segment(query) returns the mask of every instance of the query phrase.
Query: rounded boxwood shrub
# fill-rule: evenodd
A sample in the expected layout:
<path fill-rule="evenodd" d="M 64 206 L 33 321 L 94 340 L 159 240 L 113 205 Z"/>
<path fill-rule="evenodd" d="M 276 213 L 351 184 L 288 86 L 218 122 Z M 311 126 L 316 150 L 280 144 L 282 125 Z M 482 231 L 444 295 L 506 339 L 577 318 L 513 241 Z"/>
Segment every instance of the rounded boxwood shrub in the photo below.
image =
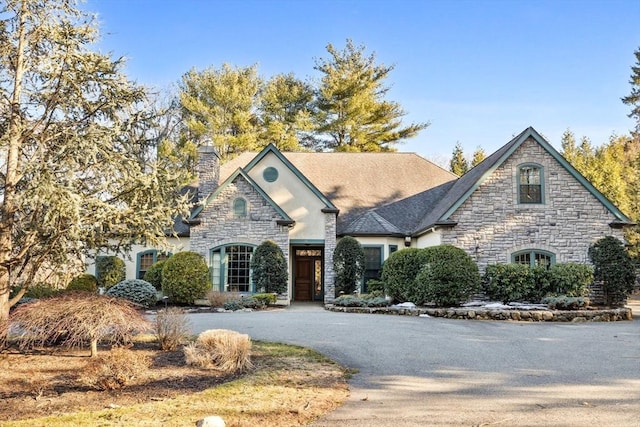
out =
<path fill-rule="evenodd" d="M 423 305 L 428 302 L 432 302 L 439 306 L 458 306 L 480 290 L 480 276 L 477 265 L 473 259 L 462 249 L 449 245 L 441 245 L 423 249 L 428 260 L 416 277 L 416 284 L 409 296 L 412 302 L 418 305 Z"/>
<path fill-rule="evenodd" d="M 167 296 L 173 301 L 180 304 L 192 304 L 196 298 L 203 298 L 205 294 L 211 287 L 208 278 L 208 268 L 204 259 L 200 254 L 194 252 L 186 251 L 177 253 L 173 255 L 165 261 L 162 271 L 162 290 L 165 296 Z"/>
<path fill-rule="evenodd" d="M 67 286 L 66 289 L 68 291 L 78 291 L 97 292 L 97 281 L 96 277 L 91 274 L 82 274 L 73 278 Z"/>
<path fill-rule="evenodd" d="M 99 287 L 103 287 L 104 289 L 108 289 L 118 283 L 126 279 L 126 266 L 123 260 L 115 256 L 101 256 L 96 259 L 96 274 Z"/>
<path fill-rule="evenodd" d="M 144 307 L 149 307 L 155 305 L 157 300 L 155 287 L 148 282 L 140 279 L 128 279 L 130 280 L 125 280 L 113 286 L 106 291 L 105 295 L 122 298 L 126 299 L 136 304 L 138 304 Z"/>
<path fill-rule="evenodd" d="M 333 256 L 333 264 L 335 276 L 335 292 L 338 297 L 341 294 L 350 294 L 354 292 L 364 273 L 365 269 L 365 255 L 364 250 L 358 241 L 352 237 L 346 236 L 341 239 L 337 244 Z"/>
<path fill-rule="evenodd" d="M 144 275 L 143 279 L 151 284 L 158 290 L 162 290 L 162 269 L 164 265 L 165 260 L 160 260 L 155 263 L 148 268 Z"/>
<path fill-rule="evenodd" d="M 427 262 L 427 255 L 423 249 L 409 248 L 392 253 L 384 263 L 382 271 L 381 279 L 384 284 L 386 294 L 397 302 L 405 302 L 410 301 L 412 289 L 415 285 L 417 275 Z"/>
<path fill-rule="evenodd" d="M 265 241 L 257 247 L 253 253 L 251 260 L 252 277 L 257 289 L 267 293 L 275 293 L 280 294 L 287 291 L 287 282 L 288 278 L 287 267 L 287 262 L 280 247 L 274 241 Z"/>

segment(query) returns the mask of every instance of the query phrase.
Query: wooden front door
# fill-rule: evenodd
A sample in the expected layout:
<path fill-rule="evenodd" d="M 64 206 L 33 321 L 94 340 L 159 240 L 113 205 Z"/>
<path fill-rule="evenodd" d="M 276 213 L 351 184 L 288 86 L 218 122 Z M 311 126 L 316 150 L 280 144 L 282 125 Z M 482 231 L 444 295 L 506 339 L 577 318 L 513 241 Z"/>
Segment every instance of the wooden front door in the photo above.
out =
<path fill-rule="evenodd" d="M 318 301 L 323 300 L 323 261 L 321 249 L 305 249 L 294 249 L 295 258 L 294 267 L 294 301 Z"/>
<path fill-rule="evenodd" d="M 312 301 L 312 275 L 311 277 L 313 263 L 311 258 L 298 258 L 296 262 L 295 289 L 295 301 Z"/>

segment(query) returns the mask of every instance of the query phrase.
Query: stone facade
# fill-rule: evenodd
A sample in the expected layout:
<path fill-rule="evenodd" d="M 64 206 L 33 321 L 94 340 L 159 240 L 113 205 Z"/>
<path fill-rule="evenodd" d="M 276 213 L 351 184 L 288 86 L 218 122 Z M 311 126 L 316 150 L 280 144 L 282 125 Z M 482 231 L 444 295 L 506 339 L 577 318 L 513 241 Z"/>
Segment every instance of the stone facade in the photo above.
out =
<path fill-rule="evenodd" d="M 204 146 L 199 149 L 198 153 L 199 157 L 198 166 L 199 188 L 199 200 L 205 198 L 216 190 L 218 186 L 220 169 L 219 165 L 220 159 L 218 154 L 214 147 Z"/>
<path fill-rule="evenodd" d="M 457 226 L 442 231 L 442 243 L 455 245 L 464 249 L 476 260 L 481 271 L 489 264 L 500 263 L 511 263 L 511 254 L 526 249 L 537 249 L 553 253 L 557 263 L 575 262 L 588 263 L 588 247 L 598 239 L 608 235 L 623 239 L 623 230 L 611 228 L 608 224 L 615 220 L 614 215 L 540 145 L 530 138 L 526 141 L 501 165 L 480 186 L 453 214 L 450 219 L 457 222 Z M 525 163 L 534 163 L 542 166 L 544 179 L 543 186 L 544 202 L 540 204 L 518 204 L 518 166 Z"/>
<path fill-rule="evenodd" d="M 283 218 L 242 175 L 238 175 L 234 181 L 222 189 L 218 195 L 198 216 L 200 223 L 191 227 L 190 247 L 192 251 L 199 253 L 209 260 L 209 251 L 218 246 L 234 243 L 240 243 L 258 245 L 267 240 L 272 240 L 281 248 L 286 259 L 289 257 L 289 235 L 287 226 L 278 225 L 276 221 Z M 237 217 L 234 212 L 234 201 L 239 197 L 246 201 L 246 217 Z"/>
<path fill-rule="evenodd" d="M 335 298 L 335 287 L 333 263 L 333 255 L 336 245 L 336 213 L 325 213 L 325 235 L 324 258 L 324 304 L 332 303 Z"/>

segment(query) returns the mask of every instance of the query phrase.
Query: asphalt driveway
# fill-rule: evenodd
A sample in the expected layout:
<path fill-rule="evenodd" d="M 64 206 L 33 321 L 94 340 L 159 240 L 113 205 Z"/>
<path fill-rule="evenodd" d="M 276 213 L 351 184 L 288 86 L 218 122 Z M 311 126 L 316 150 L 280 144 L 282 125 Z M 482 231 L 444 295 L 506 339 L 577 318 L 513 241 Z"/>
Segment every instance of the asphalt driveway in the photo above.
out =
<path fill-rule="evenodd" d="M 193 332 L 216 328 L 230 329 L 249 334 L 254 339 L 290 343 L 313 348 L 345 365 L 360 370 L 350 382 L 351 396 L 345 405 L 314 424 L 318 426 L 382 426 L 499 425 L 504 426 L 525 425 L 574 426 L 595 425 L 640 426 L 640 321 L 571 324 L 450 320 L 437 318 L 336 313 L 326 311 L 319 306 L 300 305 L 285 309 L 257 312 L 195 314 L 190 317 Z"/>

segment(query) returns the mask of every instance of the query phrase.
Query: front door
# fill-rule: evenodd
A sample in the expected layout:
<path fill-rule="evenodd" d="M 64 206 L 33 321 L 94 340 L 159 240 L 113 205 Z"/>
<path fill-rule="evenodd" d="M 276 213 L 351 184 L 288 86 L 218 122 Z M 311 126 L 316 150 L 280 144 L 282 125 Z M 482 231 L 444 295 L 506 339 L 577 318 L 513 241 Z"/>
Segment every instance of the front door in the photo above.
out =
<path fill-rule="evenodd" d="M 294 248 L 294 301 L 312 301 L 323 300 L 323 264 L 322 249 L 310 248 Z"/>

